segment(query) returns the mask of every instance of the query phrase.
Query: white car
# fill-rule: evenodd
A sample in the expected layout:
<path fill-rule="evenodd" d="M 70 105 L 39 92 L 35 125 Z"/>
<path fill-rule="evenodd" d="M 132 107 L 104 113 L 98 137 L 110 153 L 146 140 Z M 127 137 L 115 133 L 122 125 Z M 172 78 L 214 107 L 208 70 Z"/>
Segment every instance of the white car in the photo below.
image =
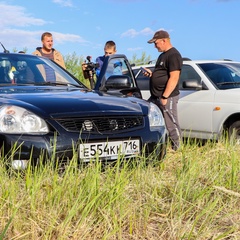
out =
<path fill-rule="evenodd" d="M 203 139 L 219 139 L 223 133 L 227 133 L 229 136 L 233 136 L 240 144 L 240 62 L 236 62 L 229 60 L 196 60 L 184 59 L 179 84 L 180 94 L 180 98 L 178 106 L 179 121 L 184 137 Z M 149 87 L 149 78 L 144 76 L 140 71 L 140 67 L 145 67 L 154 70 L 154 64 L 145 65 L 132 67 L 139 87 L 141 91 L 143 98 L 147 100 L 150 96 Z"/>

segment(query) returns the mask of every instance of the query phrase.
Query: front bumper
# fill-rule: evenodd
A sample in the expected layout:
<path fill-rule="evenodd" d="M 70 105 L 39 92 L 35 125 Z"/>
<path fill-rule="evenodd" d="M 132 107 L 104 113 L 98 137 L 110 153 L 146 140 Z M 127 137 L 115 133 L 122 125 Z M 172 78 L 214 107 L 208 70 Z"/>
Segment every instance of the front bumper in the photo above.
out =
<path fill-rule="evenodd" d="M 31 164 L 35 165 L 40 162 L 44 164 L 48 161 L 68 161 L 77 156 L 79 161 L 84 160 L 79 158 L 79 145 L 82 143 L 113 141 L 133 139 L 140 139 L 140 144 L 141 154 L 143 154 L 147 157 L 151 154 L 155 154 L 162 157 L 166 149 L 167 136 L 165 127 L 161 127 L 156 131 L 152 131 L 150 135 L 148 130 L 143 129 L 126 133 L 106 136 L 107 135 L 102 136 L 91 134 L 91 135 L 71 133 L 62 134 L 57 136 L 50 134 L 42 136 L 34 135 L 16 135 L 10 134 L 0 135 L 0 139 L 5 158 L 4 158 L 10 165 L 12 161 L 17 160 L 24 161 L 25 163 L 31 160 Z"/>

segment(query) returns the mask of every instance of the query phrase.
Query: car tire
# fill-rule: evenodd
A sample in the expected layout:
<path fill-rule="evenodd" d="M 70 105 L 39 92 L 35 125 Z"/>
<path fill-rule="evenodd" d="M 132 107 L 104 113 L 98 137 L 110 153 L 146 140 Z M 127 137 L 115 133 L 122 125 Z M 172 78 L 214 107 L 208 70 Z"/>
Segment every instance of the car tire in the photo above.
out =
<path fill-rule="evenodd" d="M 236 121 L 234 122 L 230 125 L 228 133 L 229 133 L 229 139 L 232 141 L 236 141 L 239 145 L 240 143 L 240 121 Z"/>

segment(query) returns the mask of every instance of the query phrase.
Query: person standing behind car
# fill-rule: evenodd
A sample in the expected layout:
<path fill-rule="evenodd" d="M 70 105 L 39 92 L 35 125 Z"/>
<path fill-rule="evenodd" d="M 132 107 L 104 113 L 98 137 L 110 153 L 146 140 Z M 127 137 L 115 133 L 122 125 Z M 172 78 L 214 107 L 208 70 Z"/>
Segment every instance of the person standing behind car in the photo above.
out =
<path fill-rule="evenodd" d="M 43 56 L 48 58 L 54 61 L 59 64 L 59 65 L 65 69 L 67 69 L 66 68 L 62 54 L 60 52 L 53 48 L 53 37 L 51 33 L 49 32 L 44 32 L 41 37 L 42 45 L 42 47 L 37 47 L 35 51 L 32 54 L 40 56 Z"/>
<path fill-rule="evenodd" d="M 96 76 L 98 77 L 99 75 L 104 61 L 107 56 L 111 55 L 116 53 L 116 45 L 114 41 L 110 40 L 106 42 L 104 48 L 104 55 L 96 58 L 96 64 L 98 64 L 98 66 L 95 70 Z M 82 69 L 84 76 L 85 79 L 89 79 L 90 76 L 89 75 L 88 71 L 86 70 L 87 68 L 87 64 L 85 63 L 82 64 Z"/>
<path fill-rule="evenodd" d="M 154 43 L 159 52 L 163 52 L 158 57 L 153 73 L 149 68 L 148 70 L 146 67 L 147 73 L 143 74 L 150 77 L 150 88 L 151 96 L 149 101 L 153 102 L 158 105 L 161 110 L 162 110 L 169 136 L 172 145 L 172 149 L 176 151 L 180 147 L 181 137 L 181 131 L 178 119 L 177 106 L 179 98 L 179 79 L 182 66 L 183 62 L 182 57 L 178 50 L 172 46 L 168 32 L 161 30 L 155 33 L 152 39 L 149 40 L 148 43 Z"/>
<path fill-rule="evenodd" d="M 104 55 L 102 56 L 97 57 L 96 62 L 97 64 L 98 62 L 99 66 L 96 70 L 96 76 L 98 77 L 99 75 L 104 61 L 107 56 L 114 54 L 117 52 L 116 47 L 116 45 L 114 41 L 110 40 L 105 43 L 104 50 Z"/>

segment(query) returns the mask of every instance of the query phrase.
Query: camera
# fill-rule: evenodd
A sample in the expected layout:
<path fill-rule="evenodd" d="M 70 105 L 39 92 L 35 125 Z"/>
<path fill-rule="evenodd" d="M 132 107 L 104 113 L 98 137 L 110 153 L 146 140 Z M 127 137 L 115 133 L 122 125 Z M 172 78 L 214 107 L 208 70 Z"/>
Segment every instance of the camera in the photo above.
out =
<path fill-rule="evenodd" d="M 99 68 L 99 64 L 97 63 L 95 63 L 91 62 L 91 56 L 87 56 L 85 63 L 85 67 L 84 71 L 87 72 L 87 78 L 89 78 L 91 88 L 93 89 L 94 87 L 94 74 L 96 73 L 96 69 Z"/>
<path fill-rule="evenodd" d="M 87 60 L 88 62 L 85 61 L 86 66 L 87 65 L 85 70 L 88 71 L 93 71 L 95 74 L 95 69 L 99 67 L 99 65 L 100 64 L 91 62 L 91 56 L 87 56 Z"/>

